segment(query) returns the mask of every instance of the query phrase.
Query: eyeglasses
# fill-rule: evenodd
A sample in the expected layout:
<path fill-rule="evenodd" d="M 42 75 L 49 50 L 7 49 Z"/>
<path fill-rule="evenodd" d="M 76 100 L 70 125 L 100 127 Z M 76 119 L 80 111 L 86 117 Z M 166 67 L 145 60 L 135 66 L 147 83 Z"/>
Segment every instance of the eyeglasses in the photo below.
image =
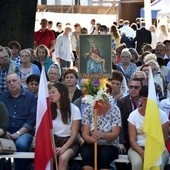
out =
<path fill-rule="evenodd" d="M 142 77 L 138 79 L 142 80 L 140 81 L 144 81 L 146 79 Z"/>
<path fill-rule="evenodd" d="M 137 90 L 141 87 L 139 86 L 129 86 L 129 89 L 133 89 L 133 87 L 136 91 Z"/>
<path fill-rule="evenodd" d="M 20 57 L 31 57 L 28 55 L 20 55 Z"/>
<path fill-rule="evenodd" d="M 59 74 L 57 73 L 49 73 L 49 75 L 59 76 Z"/>
<path fill-rule="evenodd" d="M 80 33 L 84 34 L 87 34 L 87 31 L 83 31 Z"/>
<path fill-rule="evenodd" d="M 116 58 L 117 56 L 116 55 L 112 55 L 112 58 Z"/>
<path fill-rule="evenodd" d="M 4 59 L 9 57 L 7 56 L 4 56 L 0 57 L 0 59 Z"/>
<path fill-rule="evenodd" d="M 128 56 L 121 56 L 121 58 L 131 58 Z"/>

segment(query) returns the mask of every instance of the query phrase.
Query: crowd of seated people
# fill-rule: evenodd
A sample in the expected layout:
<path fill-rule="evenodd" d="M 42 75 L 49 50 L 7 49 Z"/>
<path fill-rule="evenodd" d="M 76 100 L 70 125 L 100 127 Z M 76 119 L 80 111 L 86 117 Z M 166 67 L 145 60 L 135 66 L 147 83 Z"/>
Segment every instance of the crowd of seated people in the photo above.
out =
<path fill-rule="evenodd" d="M 0 137 L 12 139 L 16 143 L 17 152 L 29 152 L 35 134 L 36 118 L 36 113 L 38 97 L 38 93 L 42 91 L 39 89 L 40 75 L 44 65 L 45 71 L 48 82 L 48 87 L 51 106 L 56 149 L 53 154 L 58 158 L 58 166 L 59 170 L 66 170 L 70 165 L 70 161 L 80 153 L 82 157 L 82 163 L 81 165 L 84 170 L 94 170 L 94 143 L 97 142 L 98 160 L 98 169 L 105 170 L 113 168 L 111 162 L 118 157 L 119 154 L 124 154 L 128 156 L 132 166 L 126 166 L 115 164 L 118 170 L 124 169 L 141 170 L 143 165 L 145 142 L 138 146 L 138 137 L 140 137 L 136 123 L 141 123 L 137 118 L 141 115 L 144 120 L 145 112 L 146 98 L 148 94 L 148 84 L 149 70 L 151 67 L 154 81 L 157 100 L 160 110 L 162 129 L 165 141 L 165 145 L 170 153 L 170 143 L 168 138 L 170 134 L 170 61 L 169 48 L 170 40 L 166 39 L 153 45 L 151 32 L 145 28 L 145 22 L 138 23 L 137 31 L 133 29 L 128 21 L 120 20 L 120 26 L 117 21 L 107 30 L 105 34 L 110 34 L 113 41 L 115 41 L 115 46 L 111 51 L 110 61 L 112 65 L 111 77 L 107 78 L 106 85 L 106 93 L 110 96 L 109 105 L 110 108 L 106 115 L 98 116 L 98 128 L 94 130 L 94 121 L 93 117 L 94 109 L 91 105 L 84 103 L 82 99 L 86 96 L 87 89 L 83 86 L 87 79 L 79 77 L 79 63 L 81 51 L 72 50 L 72 46 L 80 49 L 79 35 L 84 34 L 88 34 L 88 28 L 82 28 L 77 22 L 74 26 L 75 30 L 71 36 L 72 28 L 69 22 L 55 40 L 50 31 L 40 39 L 41 31 L 38 32 L 34 38 L 35 48 L 22 49 L 22 46 L 16 41 L 9 42 L 7 47 L 0 46 L 0 105 L 1 109 L 0 116 Z M 26 169 L 28 165 L 28 159 L 15 159 L 15 169 L 18 170 Z M 134 47 L 127 48 L 126 41 L 121 44 L 121 32 L 125 34 Z M 161 170 L 165 167 L 169 156 L 166 149 L 162 155 L 163 160 L 161 166 Z M 103 34 L 100 29 L 107 26 L 99 24 L 95 32 L 95 24 L 93 33 L 98 35 Z M 42 31 L 47 29 L 46 20 L 41 20 Z M 144 32 L 146 33 L 141 40 L 139 37 Z M 51 39 L 47 39 L 47 35 L 51 35 Z M 145 37 L 149 34 L 149 38 Z M 40 45 L 39 41 L 43 42 Z"/>

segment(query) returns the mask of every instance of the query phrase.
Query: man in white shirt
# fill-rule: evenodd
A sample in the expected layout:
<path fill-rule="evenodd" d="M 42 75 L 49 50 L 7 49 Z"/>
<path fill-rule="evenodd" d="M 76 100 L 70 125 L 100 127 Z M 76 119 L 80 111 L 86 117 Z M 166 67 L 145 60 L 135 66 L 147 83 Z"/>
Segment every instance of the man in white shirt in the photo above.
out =
<path fill-rule="evenodd" d="M 93 34 L 95 29 L 95 21 L 96 23 L 95 19 L 92 19 L 90 22 L 91 26 L 89 32 L 89 34 Z"/>
<path fill-rule="evenodd" d="M 164 65 L 168 67 L 170 70 L 170 62 L 168 56 L 166 54 L 166 45 L 162 43 L 157 43 L 155 50 L 155 54 L 157 57 L 158 58 L 162 58 L 164 61 Z"/>
<path fill-rule="evenodd" d="M 71 41 L 70 37 L 72 33 L 71 31 L 72 31 L 71 27 L 70 25 L 66 25 L 65 28 L 64 32 L 58 36 L 56 42 L 54 50 L 53 59 L 55 60 L 56 58 L 56 62 L 60 65 L 61 68 L 65 67 L 68 68 L 70 67 L 71 60 L 74 59 L 73 53 L 72 52 Z"/>
<path fill-rule="evenodd" d="M 130 38 L 134 38 L 135 36 L 135 32 L 129 25 L 129 21 L 127 20 L 124 21 L 124 26 L 119 29 L 121 31 L 119 32 L 125 31 L 127 36 Z"/>

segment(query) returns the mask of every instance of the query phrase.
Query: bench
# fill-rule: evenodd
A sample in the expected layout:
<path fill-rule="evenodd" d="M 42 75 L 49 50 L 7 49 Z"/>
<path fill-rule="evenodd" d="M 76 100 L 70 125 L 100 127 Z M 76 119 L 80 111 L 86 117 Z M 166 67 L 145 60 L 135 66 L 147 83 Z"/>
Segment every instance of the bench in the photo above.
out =
<path fill-rule="evenodd" d="M 15 152 L 12 154 L 6 154 L 0 155 L 0 158 L 23 158 L 30 159 L 34 159 L 35 153 L 33 152 Z"/>
<path fill-rule="evenodd" d="M 130 163 L 128 159 L 127 155 L 119 155 L 119 158 L 114 160 L 114 162 L 123 163 Z M 72 160 L 81 161 L 82 159 L 82 158 L 80 155 L 76 157 Z"/>
<path fill-rule="evenodd" d="M 114 162 L 117 163 L 128 163 L 126 164 L 130 163 L 130 162 L 127 155 L 119 155 L 118 159 L 115 159 Z M 83 158 L 79 155 L 80 156 L 75 157 L 73 160 L 81 161 L 82 159 Z M 170 158 L 169 156 L 169 160 L 167 164 L 169 164 L 170 166 Z"/>
<path fill-rule="evenodd" d="M 33 152 L 15 152 L 12 154 L 0 155 L 0 159 L 3 158 L 23 158 L 30 159 L 34 159 L 35 153 Z M 119 155 L 119 158 L 114 160 L 115 163 L 128 163 L 126 164 L 130 163 L 130 162 L 127 155 Z M 82 158 L 80 155 L 76 157 L 72 160 L 81 161 L 82 159 Z M 167 164 L 169 164 L 170 166 L 170 158 L 169 156 L 169 160 Z"/>

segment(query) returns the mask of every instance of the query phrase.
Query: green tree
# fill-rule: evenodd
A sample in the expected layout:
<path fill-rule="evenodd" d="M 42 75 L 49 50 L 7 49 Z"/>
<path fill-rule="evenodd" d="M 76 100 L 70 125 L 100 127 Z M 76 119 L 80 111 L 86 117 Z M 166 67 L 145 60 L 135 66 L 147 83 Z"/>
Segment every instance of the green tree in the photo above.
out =
<path fill-rule="evenodd" d="M 0 45 L 5 46 L 7 46 L 9 42 L 10 41 L 14 40 L 18 41 L 21 45 L 22 49 L 31 47 L 32 49 L 33 47 L 33 41 L 34 33 L 35 19 L 37 3 L 37 0 L 0 0 Z"/>

